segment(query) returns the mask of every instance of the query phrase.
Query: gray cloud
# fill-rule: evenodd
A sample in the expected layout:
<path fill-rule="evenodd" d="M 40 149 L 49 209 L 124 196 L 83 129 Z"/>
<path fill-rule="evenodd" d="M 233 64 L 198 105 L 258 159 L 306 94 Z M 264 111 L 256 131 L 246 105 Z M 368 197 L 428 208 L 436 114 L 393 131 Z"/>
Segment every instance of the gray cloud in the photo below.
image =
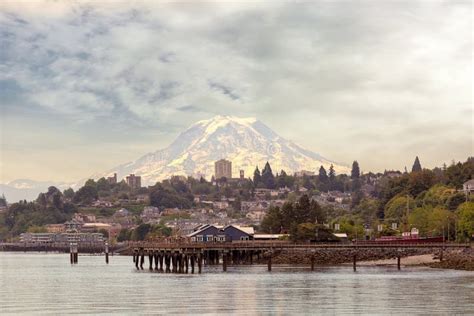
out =
<path fill-rule="evenodd" d="M 78 138 L 76 146 L 86 141 L 98 154 L 106 141 L 108 145 L 101 164 L 116 164 L 109 156 L 120 154 L 126 162 L 142 153 L 123 149 L 140 142 L 140 150 L 151 151 L 170 142 L 175 135 L 194 121 L 218 114 L 258 117 L 281 134 L 306 147 L 338 161 L 357 159 L 369 169 L 400 168 L 415 154 L 423 155 L 423 144 L 426 144 L 426 164 L 441 164 L 447 155 L 442 146 L 437 151 L 432 144 L 448 144 L 456 137 L 456 146 L 450 146 L 450 158 L 463 159 L 472 152 L 472 59 L 472 6 L 471 2 L 399 1 L 376 2 L 371 1 L 299 3 L 197 4 L 161 4 L 149 1 L 127 5 L 97 4 L 93 2 L 49 2 L 0 4 L 0 83 L 2 102 L 2 122 L 12 127 L 3 131 L 2 148 L 12 148 L 13 134 L 28 135 L 51 117 L 49 125 L 64 125 L 63 135 Z M 13 149 L 5 159 L 3 176 L 10 179 L 22 176 Z M 387 143 L 384 159 L 374 159 L 373 148 Z M 28 136 L 21 139 L 28 146 Z M 103 136 L 89 138 L 90 133 Z"/>

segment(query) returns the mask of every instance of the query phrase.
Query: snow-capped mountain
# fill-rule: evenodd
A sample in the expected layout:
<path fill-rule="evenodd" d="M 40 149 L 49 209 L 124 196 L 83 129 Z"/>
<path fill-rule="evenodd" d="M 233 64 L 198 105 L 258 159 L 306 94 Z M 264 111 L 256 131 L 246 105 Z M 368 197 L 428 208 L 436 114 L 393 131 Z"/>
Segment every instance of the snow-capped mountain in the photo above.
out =
<path fill-rule="evenodd" d="M 332 163 L 337 173 L 345 173 L 349 171 L 348 167 L 335 163 L 317 154 L 302 148 L 294 143 L 283 138 L 257 119 L 253 118 L 241 118 L 229 116 L 217 116 L 210 119 L 197 122 L 183 132 L 166 148 L 143 156 L 135 161 L 124 164 L 111 169 L 104 173 L 93 175 L 96 179 L 102 176 L 108 176 L 116 172 L 120 180 L 130 173 L 142 176 L 142 185 L 153 184 L 157 181 L 168 178 L 174 175 L 182 175 L 198 177 L 203 176 L 209 180 L 214 173 L 214 162 L 222 158 L 232 161 L 233 177 L 238 177 L 239 170 L 244 170 L 246 177 L 251 177 L 257 164 L 261 170 L 265 163 L 269 160 L 274 173 L 283 170 L 290 174 L 297 171 L 304 170 L 317 171 L 322 164 L 327 170 Z"/>

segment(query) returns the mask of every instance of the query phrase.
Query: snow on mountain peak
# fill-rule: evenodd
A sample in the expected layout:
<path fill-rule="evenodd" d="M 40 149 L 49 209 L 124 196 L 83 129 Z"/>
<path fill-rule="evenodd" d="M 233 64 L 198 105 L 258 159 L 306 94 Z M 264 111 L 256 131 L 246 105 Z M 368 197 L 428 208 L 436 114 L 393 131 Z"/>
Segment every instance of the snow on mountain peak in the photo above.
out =
<path fill-rule="evenodd" d="M 333 163 L 336 171 L 346 173 L 349 168 L 337 164 L 315 153 L 305 149 L 281 137 L 262 122 L 253 117 L 245 118 L 219 115 L 212 118 L 196 122 L 183 132 L 166 148 L 146 155 L 131 163 L 121 165 L 106 172 L 103 176 L 116 172 L 120 179 L 131 173 L 142 176 L 142 184 L 153 184 L 157 181 L 168 178 L 173 175 L 200 176 L 210 179 L 214 172 L 214 162 L 222 158 L 232 161 L 233 175 L 237 175 L 242 169 L 247 176 L 251 176 L 256 165 L 262 166 L 268 160 L 274 171 L 284 170 L 288 173 L 304 170 L 317 171 L 322 164 L 326 169 Z"/>

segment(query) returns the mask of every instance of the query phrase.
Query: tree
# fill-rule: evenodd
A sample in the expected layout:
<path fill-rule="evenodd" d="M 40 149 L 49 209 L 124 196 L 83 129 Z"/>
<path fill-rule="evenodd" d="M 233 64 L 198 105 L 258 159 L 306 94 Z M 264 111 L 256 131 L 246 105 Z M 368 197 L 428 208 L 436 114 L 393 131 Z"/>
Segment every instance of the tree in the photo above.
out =
<path fill-rule="evenodd" d="M 414 163 L 412 167 L 412 172 L 417 172 L 422 171 L 422 169 L 418 156 L 416 156 Z"/>
<path fill-rule="evenodd" d="M 73 201 L 80 204 L 87 205 L 91 204 L 92 202 L 98 198 L 98 193 L 96 187 L 91 185 L 85 185 L 77 191 L 74 197 Z"/>
<path fill-rule="evenodd" d="M 151 229 L 151 225 L 149 224 L 142 224 L 140 225 L 134 229 L 131 235 L 131 239 L 135 241 L 138 241 L 145 240 L 146 236 L 150 231 Z"/>
<path fill-rule="evenodd" d="M 407 211 L 407 197 L 402 195 L 393 198 L 387 203 L 385 207 L 384 214 L 386 221 L 391 222 L 401 223 L 407 219 L 406 216 L 407 212 L 411 209 L 414 207 L 414 202 L 412 198 L 408 197 L 408 211 Z"/>
<path fill-rule="evenodd" d="M 466 202 L 458 206 L 456 213 L 458 221 L 457 222 L 457 236 L 460 240 L 465 241 L 470 240 L 474 234 L 474 202 Z"/>
<path fill-rule="evenodd" d="M 0 207 L 6 207 L 7 205 L 7 201 L 4 194 L 2 194 L 2 196 L 0 198 Z"/>
<path fill-rule="evenodd" d="M 333 164 L 332 163 L 329 169 L 329 174 L 328 176 L 330 181 L 334 181 L 336 175 Z"/>
<path fill-rule="evenodd" d="M 273 175 L 271 167 L 268 161 L 267 161 L 262 171 L 261 180 L 264 184 L 266 188 L 271 189 L 273 189 L 275 186 L 275 182 L 274 175 Z"/>
<path fill-rule="evenodd" d="M 322 164 L 319 170 L 319 181 L 322 183 L 326 183 L 328 180 L 328 176 L 326 171 L 324 167 L 323 168 Z"/>
<path fill-rule="evenodd" d="M 261 176 L 260 172 L 258 168 L 258 166 L 256 166 L 256 168 L 254 172 L 253 179 L 254 186 L 257 187 L 258 185 L 261 181 Z"/>
<path fill-rule="evenodd" d="M 271 206 L 268 211 L 261 223 L 261 230 L 267 233 L 280 233 L 283 226 L 282 219 L 282 214 L 280 208 L 276 206 Z"/>
<path fill-rule="evenodd" d="M 127 229 L 123 228 L 124 229 L 121 229 L 117 237 L 117 241 L 120 242 L 126 241 L 131 239 L 131 231 Z"/>
<path fill-rule="evenodd" d="M 354 161 L 352 165 L 351 175 L 351 179 L 359 179 L 360 175 L 360 171 L 358 162 L 356 161 Z"/>
<path fill-rule="evenodd" d="M 64 190 L 63 194 L 65 198 L 72 200 L 74 197 L 75 192 L 74 191 L 72 188 L 67 188 L 69 189 Z"/>

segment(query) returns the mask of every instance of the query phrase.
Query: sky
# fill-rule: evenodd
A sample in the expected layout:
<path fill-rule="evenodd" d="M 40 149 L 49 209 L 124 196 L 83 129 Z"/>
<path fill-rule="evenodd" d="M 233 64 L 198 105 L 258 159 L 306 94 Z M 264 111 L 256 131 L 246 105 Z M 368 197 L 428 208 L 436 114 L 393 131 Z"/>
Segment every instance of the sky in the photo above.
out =
<path fill-rule="evenodd" d="M 182 131 L 196 121 L 222 115 L 258 118 L 283 137 L 332 160 L 348 164 L 357 159 L 363 171 L 410 168 L 417 154 L 424 167 L 434 167 L 473 155 L 473 117 L 472 1 L 321 1 L 309 3 L 281 2 L 264 3 L 254 2 L 140 2 L 34 1 L 6 1 L 0 2 L 0 150 L 0 183 L 22 178 L 38 180 L 73 181 L 137 158 L 146 153 L 166 147 Z"/>

